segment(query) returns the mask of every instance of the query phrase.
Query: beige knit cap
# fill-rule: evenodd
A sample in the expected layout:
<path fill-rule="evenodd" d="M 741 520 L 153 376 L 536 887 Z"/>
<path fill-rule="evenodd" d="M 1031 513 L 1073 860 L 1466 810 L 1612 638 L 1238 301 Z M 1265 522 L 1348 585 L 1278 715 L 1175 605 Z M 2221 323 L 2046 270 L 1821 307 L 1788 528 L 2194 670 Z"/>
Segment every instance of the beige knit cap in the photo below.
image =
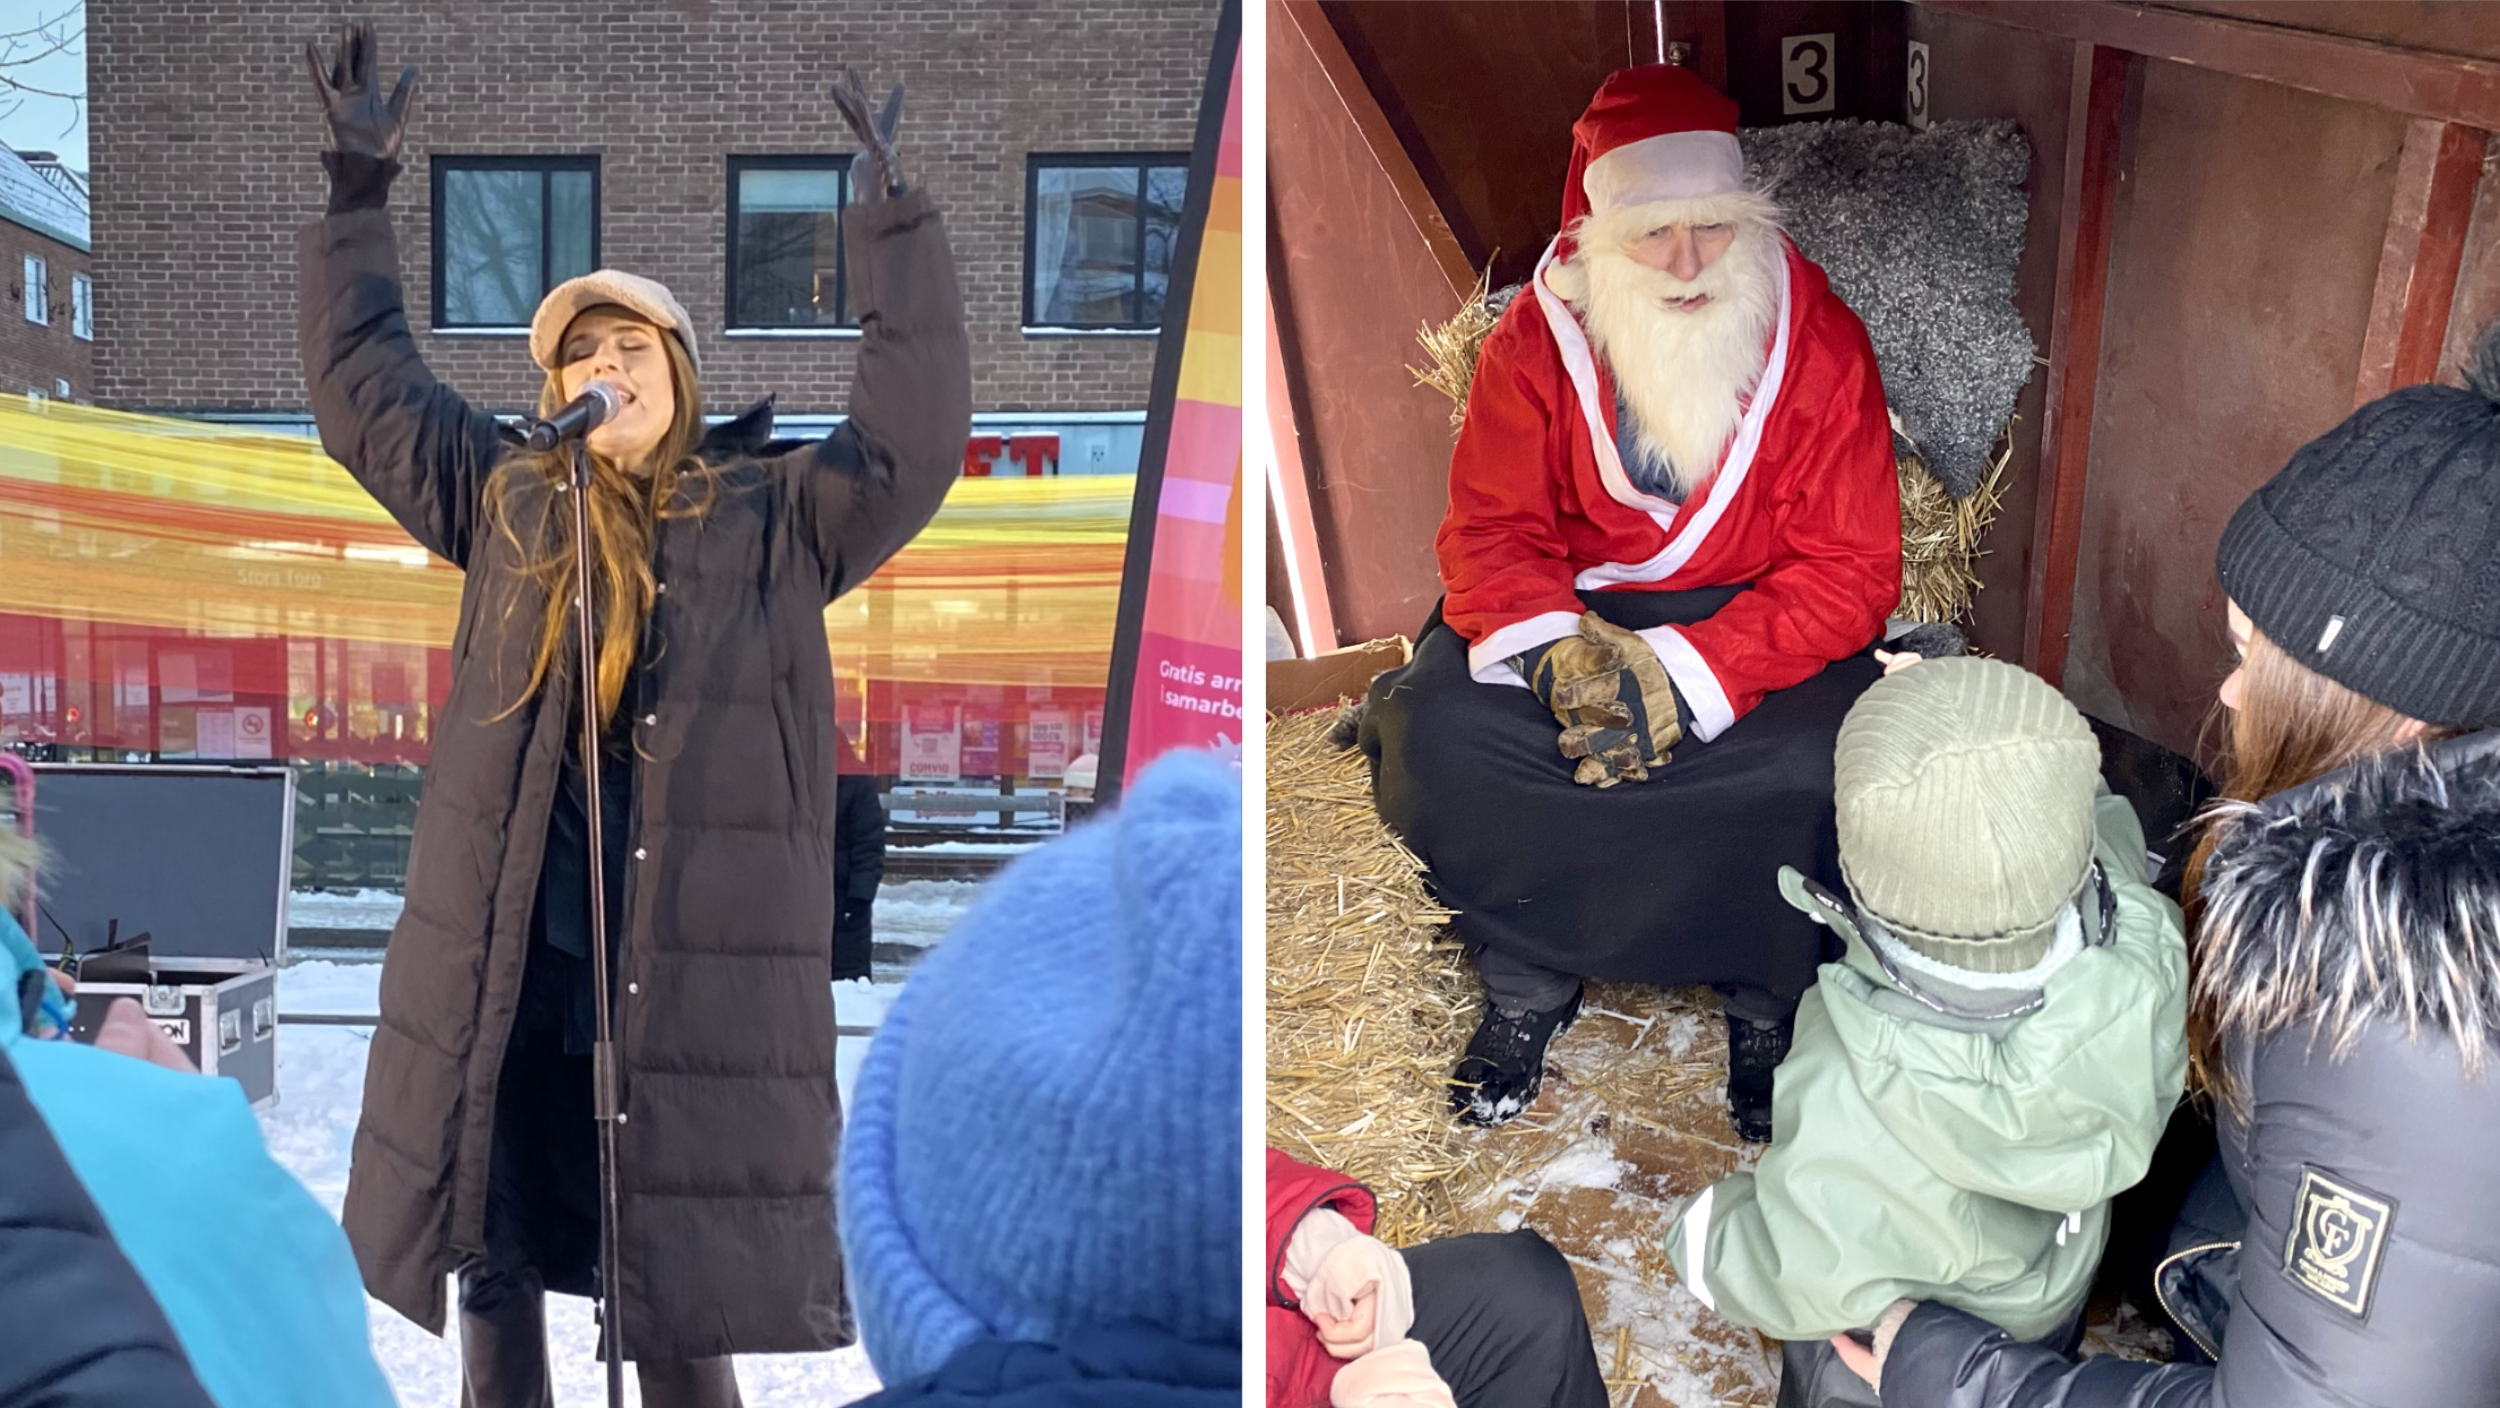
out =
<path fill-rule="evenodd" d="M 2081 714 L 2043 679 L 2005 662 L 1964 656 L 1922 662 L 1869 686 L 1851 709 L 1837 735 L 1834 781 L 1841 871 L 1857 904 L 1917 952 L 1968 972 L 2003 973 L 2027 970 L 2047 955 L 2061 910 L 2081 891 L 2093 857 L 2099 746 Z"/>
<path fill-rule="evenodd" d="M 564 282 L 548 293 L 531 320 L 529 344 L 534 361 L 547 371 L 556 371 L 562 339 L 575 319 L 598 305 L 618 305 L 677 335 L 691 362 L 699 368 L 699 355 L 689 316 L 667 288 L 653 280 L 614 269 L 600 269 Z"/>

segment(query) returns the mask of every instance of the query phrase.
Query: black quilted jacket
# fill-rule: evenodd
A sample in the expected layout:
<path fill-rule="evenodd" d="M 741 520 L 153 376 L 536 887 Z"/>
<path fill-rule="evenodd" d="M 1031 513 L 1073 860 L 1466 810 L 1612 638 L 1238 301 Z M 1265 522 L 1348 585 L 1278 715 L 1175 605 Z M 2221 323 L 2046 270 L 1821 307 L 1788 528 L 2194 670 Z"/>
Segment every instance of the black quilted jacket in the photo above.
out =
<path fill-rule="evenodd" d="M 2247 1112 L 2221 1117 L 2221 1162 L 2242 1227 L 2179 1242 L 2157 1279 L 2168 1309 L 2218 1364 L 2074 1363 L 1937 1304 L 1919 1306 L 1893 1344 L 1882 1375 L 1885 1408 L 2462 1408 L 2500 1402 L 2500 1070 L 2492 1069 L 2500 1032 L 2500 732 L 2377 758 L 2249 808 L 2209 865 L 2202 976 L 2241 1038 L 2226 1049 L 2247 1091 Z"/>

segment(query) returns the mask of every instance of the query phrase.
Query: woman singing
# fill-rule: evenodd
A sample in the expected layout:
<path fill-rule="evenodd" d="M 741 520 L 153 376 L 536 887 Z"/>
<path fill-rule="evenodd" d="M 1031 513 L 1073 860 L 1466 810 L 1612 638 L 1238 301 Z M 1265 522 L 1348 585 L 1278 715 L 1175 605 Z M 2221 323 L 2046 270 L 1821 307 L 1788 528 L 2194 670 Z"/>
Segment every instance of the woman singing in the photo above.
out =
<path fill-rule="evenodd" d="M 407 876 L 407 905 L 390 943 L 343 1219 L 372 1294 L 439 1334 L 448 1273 L 459 1277 L 466 1403 L 485 1408 L 550 1402 L 542 1296 L 593 1291 L 599 1228 L 590 1046 L 589 807 L 600 808 L 620 1097 L 620 1295 L 603 1320 L 636 1366 L 645 1405 L 736 1405 L 733 1353 L 820 1351 L 852 1341 L 831 1182 L 840 1120 L 828 970 L 838 755 L 823 611 L 923 528 L 956 478 L 969 426 L 969 360 L 957 279 L 942 221 L 925 191 L 905 191 L 891 141 L 896 105 L 874 120 L 855 79 L 835 84 L 833 98 L 863 147 L 843 228 L 861 327 L 849 419 L 827 441 L 772 447 L 769 402 L 707 431 L 699 393 L 696 329 L 666 288 L 606 269 L 558 286 L 535 313 L 528 346 L 546 376 L 538 413 L 549 416 L 597 380 L 619 392 L 620 410 L 587 438 L 601 788 L 588 797 L 580 751 L 569 451 L 530 453 L 426 370 L 406 318 L 389 210 L 414 69 L 387 96 L 377 87 L 373 33 L 346 27 L 329 59 L 306 50 L 331 135 L 329 208 L 299 237 L 301 354 L 323 446 L 425 547 L 466 573 L 447 703 L 439 712 Z"/>

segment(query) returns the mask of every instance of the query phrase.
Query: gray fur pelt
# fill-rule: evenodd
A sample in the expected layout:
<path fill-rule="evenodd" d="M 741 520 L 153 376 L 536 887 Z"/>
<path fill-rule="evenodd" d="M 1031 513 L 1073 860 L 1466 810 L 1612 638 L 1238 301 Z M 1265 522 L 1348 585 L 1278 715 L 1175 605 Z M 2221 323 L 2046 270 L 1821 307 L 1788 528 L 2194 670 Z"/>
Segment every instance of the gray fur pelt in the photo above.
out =
<path fill-rule="evenodd" d="M 1890 406 L 1924 455 L 1929 468 L 1956 498 L 1967 497 L 1986 472 L 1990 453 L 2034 367 L 2035 346 L 2012 301 L 2029 208 L 2023 185 L 2032 160 L 2027 139 L 2012 122 L 1940 122 L 1923 132 L 1898 124 L 1844 120 L 1748 129 L 1738 135 L 1755 180 L 1769 187 L 1801 252 L 1828 272 L 1835 290 L 1866 325 Z"/>
<path fill-rule="evenodd" d="M 2456 1041 L 2469 1076 L 2482 1069 L 2500 1012 L 2500 731 L 2385 754 L 2258 804 L 2228 804 L 2220 820 L 2226 830 L 2207 865 L 2195 999 L 2227 1038 L 2256 1038 L 2303 1026 L 2341 1057 L 2373 1018 L 2398 1022 L 2412 1034 L 2428 1028 Z"/>

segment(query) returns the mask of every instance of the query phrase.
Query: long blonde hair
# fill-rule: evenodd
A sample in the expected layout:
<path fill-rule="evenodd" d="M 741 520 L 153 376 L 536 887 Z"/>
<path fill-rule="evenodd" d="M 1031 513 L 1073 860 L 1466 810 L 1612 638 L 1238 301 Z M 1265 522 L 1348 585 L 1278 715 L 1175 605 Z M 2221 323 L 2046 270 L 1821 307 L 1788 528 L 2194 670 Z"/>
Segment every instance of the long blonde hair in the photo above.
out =
<path fill-rule="evenodd" d="M 0 907 L 15 913 L 22 902 L 25 882 L 39 868 L 43 854 L 36 842 L 18 831 L 14 825 L 0 822 Z"/>
<path fill-rule="evenodd" d="M 644 466 L 626 466 L 591 451 L 590 531 L 594 549 L 592 583 L 598 642 L 596 667 L 600 723 L 605 724 L 617 708 L 657 592 L 651 558 L 656 526 L 662 518 L 699 517 L 711 507 L 712 473 L 697 457 L 704 421 L 695 369 L 679 338 L 662 332 L 657 337 L 667 356 L 675 404 L 671 423 Z M 570 635 L 575 566 L 571 505 L 566 495 L 550 492 L 528 497 L 538 510 L 533 522 L 517 522 L 512 504 L 515 483 L 568 484 L 572 475 L 571 450 L 515 453 L 491 480 L 484 503 L 488 520 L 519 552 L 524 579 L 537 588 L 536 646 L 529 678 L 497 718 L 509 716 L 544 688 Z M 539 399 L 538 415 L 551 417 L 568 402 L 559 373 L 549 371 Z M 502 624 L 512 629 L 523 600 L 518 594 L 503 607 Z"/>
<path fill-rule="evenodd" d="M 2245 807 L 2406 742 L 2401 732 L 2412 719 L 2304 665 L 2253 627 L 2241 667 L 2241 701 L 2228 715 L 2218 800 L 2198 819 L 2201 831 L 2183 873 L 2182 898 L 2191 934 L 2202 933 L 2202 890 L 2206 867 L 2217 845 Z M 2224 1036 L 2219 989 L 2194 981 L 2188 1017 L 2192 1085 L 2230 1102 L 2238 1095 L 2219 1047 Z M 2453 734 L 2456 730 L 2434 727 L 2419 736 L 2426 742 Z M 2203 944 L 2191 944 L 2191 969 L 2200 968 Z"/>

